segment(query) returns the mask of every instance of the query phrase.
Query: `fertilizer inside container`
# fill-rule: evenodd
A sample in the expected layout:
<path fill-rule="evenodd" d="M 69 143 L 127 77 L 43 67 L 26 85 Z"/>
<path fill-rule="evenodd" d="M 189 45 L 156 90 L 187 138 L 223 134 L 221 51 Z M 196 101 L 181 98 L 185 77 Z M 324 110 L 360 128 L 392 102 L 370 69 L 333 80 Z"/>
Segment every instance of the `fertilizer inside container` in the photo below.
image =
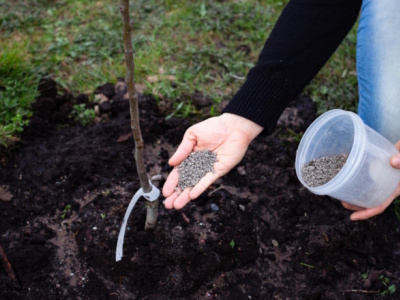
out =
<path fill-rule="evenodd" d="M 301 171 L 303 180 L 308 186 L 313 187 L 317 187 L 322 185 L 328 182 L 334 178 L 344 166 L 347 160 L 348 156 L 347 154 L 338 155 L 322 157 L 318 159 L 314 159 L 310 161 L 303 166 Z"/>

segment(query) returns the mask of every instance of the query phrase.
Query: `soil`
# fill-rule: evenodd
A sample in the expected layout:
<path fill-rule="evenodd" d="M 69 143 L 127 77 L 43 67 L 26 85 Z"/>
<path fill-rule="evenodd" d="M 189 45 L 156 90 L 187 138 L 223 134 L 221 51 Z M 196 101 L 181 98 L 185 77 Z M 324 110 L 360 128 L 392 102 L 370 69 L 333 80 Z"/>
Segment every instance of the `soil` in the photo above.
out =
<path fill-rule="evenodd" d="M 34 114 L 19 143 L 0 154 L 0 254 L 0 299 L 376 299 L 398 287 L 390 297 L 400 299 L 400 224 L 393 207 L 369 221 L 349 222 L 350 212 L 345 210 L 337 200 L 312 194 L 301 185 L 295 176 L 294 163 L 299 135 L 315 117 L 315 108 L 311 101 L 303 97 L 299 98 L 284 113 L 274 134 L 256 138 L 241 163 L 200 197 L 179 211 L 167 210 L 161 205 L 157 228 L 153 231 L 144 231 L 145 202 L 141 200 L 130 217 L 126 234 L 122 261 L 115 263 L 115 251 L 119 229 L 129 201 L 139 187 L 132 151 L 134 142 L 130 134 L 128 103 L 121 94 L 106 85 L 95 92 L 113 101 L 105 100 L 95 125 L 83 128 L 75 124 L 68 116 L 73 104 L 80 103 L 93 106 L 86 95 L 76 97 L 58 92 L 53 80 L 43 80 L 40 86 L 41 95 L 34 105 Z M 146 144 L 147 168 L 151 176 L 163 175 L 158 183 L 161 187 L 170 169 L 167 162 L 179 143 L 190 122 L 173 118 L 166 120 L 152 96 L 140 96 L 140 111 L 142 131 Z"/>

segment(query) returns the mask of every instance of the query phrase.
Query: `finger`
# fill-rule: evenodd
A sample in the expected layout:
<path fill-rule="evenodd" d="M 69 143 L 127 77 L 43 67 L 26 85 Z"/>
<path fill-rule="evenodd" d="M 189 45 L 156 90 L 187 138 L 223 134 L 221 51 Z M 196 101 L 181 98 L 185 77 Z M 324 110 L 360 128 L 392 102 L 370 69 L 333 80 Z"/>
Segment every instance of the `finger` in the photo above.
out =
<path fill-rule="evenodd" d="M 396 142 L 395 145 L 396 149 L 400 152 L 400 140 Z"/>
<path fill-rule="evenodd" d="M 190 192 L 190 197 L 191 199 L 195 199 L 201 195 L 212 183 L 220 177 L 215 173 L 213 173 L 209 172 L 194 186 Z"/>
<path fill-rule="evenodd" d="M 175 201 L 178 197 L 178 193 L 176 192 L 175 192 L 167 198 L 165 199 L 164 204 L 165 208 L 170 209 L 172 209 L 174 207 L 174 203 Z"/>
<path fill-rule="evenodd" d="M 179 179 L 178 169 L 176 168 L 174 168 L 169 175 L 163 187 L 163 190 L 162 190 L 164 197 L 168 197 L 174 193 L 176 187 L 177 187 Z"/>
<path fill-rule="evenodd" d="M 186 188 L 176 199 L 173 204 L 173 207 L 178 210 L 183 208 L 186 204 L 190 202 L 190 200 L 191 200 L 189 196 L 190 188 Z"/>
<path fill-rule="evenodd" d="M 346 202 L 341 201 L 343 202 L 342 203 L 343 207 L 349 210 L 360 211 L 358 210 L 366 209 L 364 208 L 350 204 Z"/>
<path fill-rule="evenodd" d="M 169 163 L 171 166 L 175 166 L 179 165 L 182 161 L 186 159 L 193 150 L 194 146 L 197 144 L 197 140 L 195 136 L 192 134 L 185 134 L 181 143 L 176 151 L 171 158 L 170 157 Z"/>
<path fill-rule="evenodd" d="M 361 210 L 354 213 L 350 216 L 350 218 L 352 221 L 365 220 L 372 217 L 382 213 L 385 209 L 383 209 L 380 207 L 375 207 L 377 208 L 373 208 Z"/>
<path fill-rule="evenodd" d="M 377 207 L 364 209 L 356 212 L 351 215 L 350 218 L 353 221 L 361 220 L 365 220 L 374 216 L 381 214 L 392 202 L 396 196 L 395 197 L 393 193 L 387 200 Z"/>
<path fill-rule="evenodd" d="M 399 169 L 400 169 L 400 154 L 399 154 L 392 156 L 390 162 L 392 166 L 393 167 Z"/>

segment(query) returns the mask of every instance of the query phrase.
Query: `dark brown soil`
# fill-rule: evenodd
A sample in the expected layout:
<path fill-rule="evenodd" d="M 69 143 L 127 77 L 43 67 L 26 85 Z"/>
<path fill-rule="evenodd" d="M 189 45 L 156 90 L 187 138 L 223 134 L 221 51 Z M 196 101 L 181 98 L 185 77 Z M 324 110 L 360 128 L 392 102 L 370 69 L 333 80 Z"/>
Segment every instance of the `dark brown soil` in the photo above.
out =
<path fill-rule="evenodd" d="M 294 162 L 298 142 L 296 133 L 305 129 L 315 117 L 315 108 L 309 100 L 301 98 L 285 112 L 274 135 L 257 137 L 240 165 L 215 184 L 207 192 L 180 211 L 169 211 L 161 207 L 157 230 L 144 231 L 145 209 L 143 199 L 135 208 L 128 225 L 122 262 L 115 263 L 115 249 L 119 230 L 127 205 L 139 186 L 132 154 L 133 140 L 129 135 L 130 129 L 128 103 L 108 85 L 103 87 L 111 102 L 104 104 L 97 124 L 85 128 L 75 125 L 67 116 L 74 103 L 88 103 L 88 96 L 73 98 L 69 95 L 58 95 L 54 82 L 48 80 L 41 83 L 41 95 L 34 107 L 35 112 L 30 125 L 14 148 L 0 154 L 0 245 L 4 250 L 0 266 L 0 299 L 376 299 L 389 292 L 389 285 L 398 289 L 391 297 L 400 300 L 400 223 L 392 207 L 380 216 L 364 222 L 349 222 L 349 212 L 343 209 L 339 201 L 313 195 L 301 186 L 295 175 Z M 147 96 L 140 99 L 142 130 L 145 139 L 147 168 L 151 176 L 162 174 L 161 186 L 170 170 L 167 163 L 189 123 L 183 120 L 171 119 L 166 121 L 152 98 Z M 101 87 L 95 92 L 102 93 Z"/>

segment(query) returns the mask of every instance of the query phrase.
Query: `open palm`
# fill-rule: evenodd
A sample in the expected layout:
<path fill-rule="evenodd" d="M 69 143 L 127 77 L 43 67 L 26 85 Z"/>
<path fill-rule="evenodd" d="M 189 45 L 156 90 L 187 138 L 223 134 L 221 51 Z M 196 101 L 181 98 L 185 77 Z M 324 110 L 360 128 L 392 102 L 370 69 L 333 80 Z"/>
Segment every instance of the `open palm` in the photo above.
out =
<path fill-rule="evenodd" d="M 168 177 L 163 189 L 163 194 L 166 198 L 165 203 L 165 207 L 179 209 L 185 206 L 191 200 L 196 198 L 202 193 L 216 180 L 227 173 L 241 161 L 252 139 L 262 131 L 262 127 L 244 118 L 230 114 L 224 114 L 221 116 L 208 119 L 189 128 L 186 132 L 180 145 L 175 153 L 169 160 L 169 164 L 175 167 Z M 208 173 L 192 188 L 187 188 L 179 193 L 176 189 L 179 180 L 179 176 L 177 166 L 188 157 L 191 152 L 199 151 L 207 149 L 213 151 L 217 157 L 217 161 L 214 165 L 214 173 Z"/>

